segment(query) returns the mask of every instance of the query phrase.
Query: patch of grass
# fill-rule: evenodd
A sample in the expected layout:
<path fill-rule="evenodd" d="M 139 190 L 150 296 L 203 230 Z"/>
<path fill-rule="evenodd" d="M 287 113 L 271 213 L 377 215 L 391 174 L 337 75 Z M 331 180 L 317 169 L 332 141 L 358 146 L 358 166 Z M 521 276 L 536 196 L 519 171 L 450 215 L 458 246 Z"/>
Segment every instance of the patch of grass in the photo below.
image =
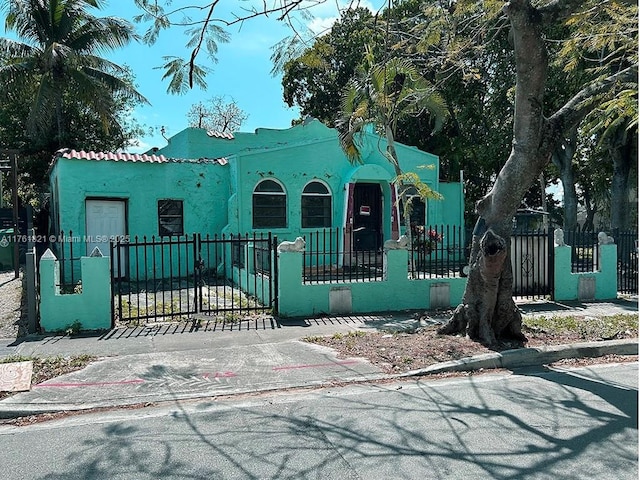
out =
<path fill-rule="evenodd" d="M 123 298 L 122 300 L 122 317 L 120 320 L 128 326 L 138 326 L 142 324 L 151 317 L 160 317 L 171 316 L 173 321 L 183 321 L 188 320 L 188 315 L 174 315 L 186 307 L 185 302 L 180 303 L 180 299 L 175 299 L 171 302 L 161 302 L 149 303 L 148 307 L 142 306 L 137 306 Z M 118 312 L 117 305 L 116 307 L 116 315 Z"/>
<path fill-rule="evenodd" d="M 356 330 L 345 333 L 337 332 L 329 337 L 321 336 L 311 336 L 303 337 L 302 340 L 306 342 L 311 343 L 321 344 L 326 342 L 327 338 L 336 341 L 344 341 L 347 346 L 350 347 L 354 346 L 356 339 L 367 335 L 367 333 L 363 331 L 359 330 Z"/>
<path fill-rule="evenodd" d="M 633 314 L 617 314 L 612 316 L 594 317 L 557 316 L 549 317 L 525 317 L 523 320 L 525 327 L 535 331 L 540 331 L 549 333 L 566 332 L 571 332 L 579 334 L 583 338 L 592 338 L 611 339 L 616 337 L 621 334 L 633 334 L 638 335 L 638 316 Z"/>
<path fill-rule="evenodd" d="M 243 318 L 240 314 L 232 312 L 225 312 L 222 316 L 221 318 L 223 323 L 226 324 L 234 324 L 240 322 Z"/>
<path fill-rule="evenodd" d="M 7 363 L 31 361 L 33 363 L 32 384 L 37 384 L 64 374 L 79 370 L 85 367 L 97 359 L 98 357 L 86 354 L 67 357 L 58 356 L 54 357 L 48 357 L 22 356 L 18 355 L 10 356 L 0 359 L 0 363 Z"/>
<path fill-rule="evenodd" d="M 307 336 L 302 338 L 303 341 L 310 343 L 314 343 L 318 344 L 323 342 L 324 338 L 324 337 L 316 335 L 317 336 Z"/>

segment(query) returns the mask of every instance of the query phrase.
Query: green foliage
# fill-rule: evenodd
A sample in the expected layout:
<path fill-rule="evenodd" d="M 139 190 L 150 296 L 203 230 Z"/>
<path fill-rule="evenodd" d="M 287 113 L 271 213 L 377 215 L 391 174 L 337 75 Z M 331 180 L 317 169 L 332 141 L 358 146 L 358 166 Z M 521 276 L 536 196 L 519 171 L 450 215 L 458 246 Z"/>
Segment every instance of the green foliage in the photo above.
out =
<path fill-rule="evenodd" d="M 82 328 L 82 323 L 77 320 L 65 328 L 65 331 L 66 335 L 72 336 L 76 336 L 77 335 L 81 332 Z"/>
<path fill-rule="evenodd" d="M 119 48 L 136 38 L 129 23 L 119 19 L 95 17 L 86 12 L 86 2 L 53 0 L 34 3 L 22 0 L 12 0 L 5 6 L 8 28 L 16 33 L 22 41 L 0 38 L 0 78 L 3 82 L 0 92 L 0 142 L 6 147 L 20 149 L 20 194 L 24 203 L 37 203 L 46 180 L 45 175 L 53 152 L 62 146 L 79 150 L 115 150 L 125 146 L 138 136 L 142 128 L 130 114 L 136 104 L 147 101 L 135 90 L 133 77 L 129 68 L 116 65 L 97 56 L 98 52 Z M 50 8 L 53 14 L 44 14 L 45 8 Z"/>
<path fill-rule="evenodd" d="M 407 198 L 403 205 L 404 211 L 402 212 L 404 218 L 410 218 L 413 207 L 413 203 L 414 199 L 419 198 L 423 200 L 443 200 L 443 196 L 429 187 L 428 185 L 421 180 L 417 173 L 413 172 L 405 172 L 393 178 L 392 183 L 398 187 L 399 193 L 401 198 Z M 422 166 L 422 168 L 433 168 L 432 164 L 427 166 Z"/>
<path fill-rule="evenodd" d="M 169 79 L 169 83 L 167 89 L 167 93 L 176 94 L 183 94 L 193 87 L 194 84 L 204 89 L 206 88 L 206 83 L 204 79 L 208 71 L 208 69 L 197 66 L 192 67 L 190 63 L 179 57 L 171 56 L 163 56 L 164 65 L 154 68 L 164 70 L 163 80 Z"/>
<path fill-rule="evenodd" d="M 633 3 L 612 1 L 598 2 L 591 0 L 584 3 L 584 8 L 576 11 L 566 20 L 566 25 L 569 30 L 569 36 L 562 44 L 554 63 L 569 74 L 574 75 L 586 72 L 594 81 L 634 65 L 638 66 L 638 5 Z M 585 103 L 592 109 L 583 128 L 585 136 L 597 135 L 601 142 L 616 131 L 621 126 L 629 131 L 638 126 L 638 86 L 636 77 L 633 81 L 622 82 L 604 96 L 598 95 L 589 98 Z"/>
<path fill-rule="evenodd" d="M 297 36 L 284 40 L 274 47 L 272 58 L 274 65 L 274 72 L 283 71 L 283 97 L 288 106 L 299 105 L 302 116 L 310 115 L 333 127 L 340 112 L 341 94 L 358 66 L 363 61 L 366 45 L 372 45 L 376 55 L 381 54 L 382 33 L 374 17 L 368 9 L 362 8 L 346 9 L 327 34 L 316 39 L 311 47 L 300 50 Z"/>
<path fill-rule="evenodd" d="M 124 69 L 98 56 L 100 52 L 122 47 L 136 38 L 131 25 L 124 20 L 111 17 L 99 18 L 86 11 L 89 4 L 82 0 L 48 0 L 40 2 L 33 2 L 26 0 L 10 0 L 5 7 L 7 29 L 16 33 L 21 41 L 15 41 L 8 38 L 0 38 L 0 80 L 10 88 L 18 84 L 31 84 L 35 86 L 26 125 L 29 137 L 33 139 L 49 132 L 53 124 L 59 146 L 64 146 L 68 137 L 64 129 L 65 97 L 71 94 L 83 105 L 90 106 L 106 127 L 114 120 L 111 108 L 113 95 L 119 94 L 140 102 L 147 101 L 122 77 L 125 73 Z"/>
<path fill-rule="evenodd" d="M 356 74 L 348 83 L 343 95 L 341 105 L 341 118 L 337 125 L 341 144 L 348 158 L 353 162 L 359 161 L 360 155 L 357 143 L 357 136 L 362 133 L 366 125 L 373 124 L 388 141 L 386 153 L 388 159 L 396 168 L 396 175 L 401 174 L 393 145 L 397 132 L 399 119 L 428 112 L 433 120 L 433 130 L 440 129 L 447 111 L 444 101 L 429 82 L 423 77 L 412 63 L 405 59 L 393 58 L 387 61 L 377 62 L 372 48 L 366 46 L 364 62 L 356 69 Z"/>

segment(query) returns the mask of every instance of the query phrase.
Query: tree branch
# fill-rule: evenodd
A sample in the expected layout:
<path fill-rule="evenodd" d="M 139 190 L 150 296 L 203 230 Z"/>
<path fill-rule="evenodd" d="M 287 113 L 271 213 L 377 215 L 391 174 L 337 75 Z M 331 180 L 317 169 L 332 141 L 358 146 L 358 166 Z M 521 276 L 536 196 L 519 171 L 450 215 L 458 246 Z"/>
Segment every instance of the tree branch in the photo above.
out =
<path fill-rule="evenodd" d="M 603 94 L 609 92 L 616 83 L 637 81 L 638 72 L 638 65 L 633 65 L 615 74 L 595 82 L 588 85 L 575 95 L 568 101 L 554 114 L 547 121 L 547 126 L 543 141 L 543 148 L 547 151 L 552 151 L 555 147 L 559 138 L 572 128 L 578 125 L 585 117 L 591 111 L 595 108 L 596 102 L 591 100 L 595 97 Z"/>
<path fill-rule="evenodd" d="M 537 8 L 538 12 L 541 16 L 542 21 L 546 23 L 555 22 L 568 18 L 577 8 L 585 5 L 585 0 L 554 0 L 548 4 Z"/>

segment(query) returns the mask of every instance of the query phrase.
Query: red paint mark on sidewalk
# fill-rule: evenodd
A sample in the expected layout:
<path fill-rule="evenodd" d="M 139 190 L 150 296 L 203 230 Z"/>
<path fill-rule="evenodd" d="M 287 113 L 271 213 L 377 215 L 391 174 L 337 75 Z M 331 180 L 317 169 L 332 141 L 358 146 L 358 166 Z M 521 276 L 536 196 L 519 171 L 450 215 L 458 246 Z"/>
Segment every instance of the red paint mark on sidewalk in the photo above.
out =
<path fill-rule="evenodd" d="M 64 388 L 82 387 L 99 386 L 123 385 L 136 384 L 140 384 L 146 382 L 141 379 L 134 379 L 132 380 L 128 380 L 108 382 L 97 382 L 57 383 L 47 383 L 35 385 L 33 388 L 43 388 L 47 387 Z"/>
<path fill-rule="evenodd" d="M 235 377 L 238 375 L 237 374 L 231 371 L 227 371 L 223 372 L 216 372 L 213 374 L 207 372 L 202 375 L 204 379 L 215 378 L 226 378 Z"/>
<path fill-rule="evenodd" d="M 359 362 L 355 360 L 346 360 L 348 361 L 335 362 L 319 364 L 315 364 L 293 365 L 289 366 L 273 367 L 273 371 L 286 370 L 300 369 L 309 368 L 321 368 L 339 365 L 349 365 L 354 364 Z"/>

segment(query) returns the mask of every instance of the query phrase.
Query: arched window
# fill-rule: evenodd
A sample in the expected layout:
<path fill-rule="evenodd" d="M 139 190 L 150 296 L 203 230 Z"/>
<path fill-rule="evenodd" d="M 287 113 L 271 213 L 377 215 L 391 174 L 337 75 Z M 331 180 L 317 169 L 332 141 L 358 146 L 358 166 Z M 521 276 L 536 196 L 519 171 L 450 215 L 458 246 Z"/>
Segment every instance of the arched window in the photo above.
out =
<path fill-rule="evenodd" d="M 331 193 L 326 185 L 319 181 L 312 181 L 306 185 L 303 191 L 301 201 L 302 228 L 316 228 L 331 227 L 332 221 Z"/>
<path fill-rule="evenodd" d="M 283 228 L 287 227 L 286 194 L 283 187 L 279 182 L 269 179 L 260 182 L 255 188 L 253 194 L 253 229 Z"/>

